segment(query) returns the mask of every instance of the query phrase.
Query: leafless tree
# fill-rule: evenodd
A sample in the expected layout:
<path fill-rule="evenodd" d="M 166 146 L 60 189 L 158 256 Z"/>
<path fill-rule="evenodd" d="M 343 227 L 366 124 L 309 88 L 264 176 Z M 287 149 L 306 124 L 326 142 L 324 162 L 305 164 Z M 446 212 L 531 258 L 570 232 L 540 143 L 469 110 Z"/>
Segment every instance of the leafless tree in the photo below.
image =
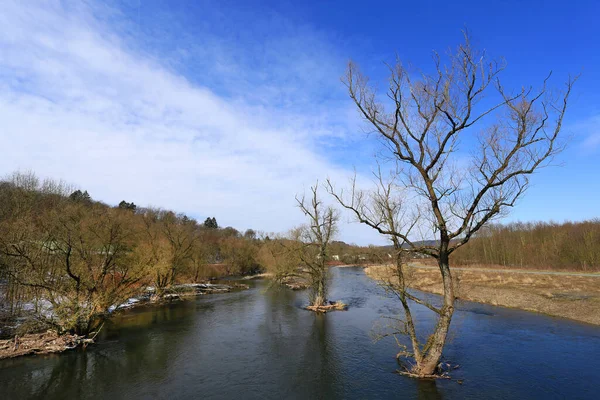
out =
<path fill-rule="evenodd" d="M 170 270 L 169 283 L 171 286 L 175 283 L 177 276 L 186 266 L 190 262 L 190 258 L 193 252 L 195 242 L 198 238 L 193 232 L 194 227 L 190 220 L 183 217 L 183 215 L 178 215 L 172 212 L 167 211 L 162 213 L 160 220 L 160 225 L 164 236 L 167 240 L 171 248 L 171 254 L 172 258 L 170 262 L 171 266 Z"/>
<path fill-rule="evenodd" d="M 3 225 L 7 230 L 0 238 L 0 252 L 8 265 L 7 269 L 12 279 L 22 287 L 36 290 L 36 296 L 41 296 L 52 304 L 53 314 L 49 321 L 60 330 L 73 331 L 79 334 L 87 334 L 99 328 L 107 316 L 111 306 L 119 304 L 136 292 L 138 283 L 145 277 L 146 254 L 136 251 L 134 232 L 132 228 L 132 216 L 122 211 L 99 206 L 90 207 L 79 204 L 65 204 L 59 209 L 50 209 L 41 214 L 13 221 Z"/>
<path fill-rule="evenodd" d="M 162 211 L 158 209 L 147 208 L 141 213 L 143 237 L 139 245 L 145 249 L 148 256 L 148 266 L 154 282 L 156 293 L 156 297 L 159 298 L 164 294 L 166 288 L 170 285 L 173 269 L 173 247 L 165 236 L 162 229 L 161 220 Z"/>
<path fill-rule="evenodd" d="M 332 207 L 326 207 L 318 197 L 318 181 L 315 186 L 311 187 L 311 195 L 309 199 L 304 196 L 301 198 L 296 198 L 298 206 L 309 220 L 308 224 L 297 230 L 294 239 L 301 244 L 298 254 L 302 264 L 306 267 L 310 279 L 311 299 L 311 306 L 321 306 L 325 305 L 327 298 L 327 262 L 329 258 L 329 245 L 336 232 L 339 216 L 336 210 Z"/>
<path fill-rule="evenodd" d="M 528 187 L 531 174 L 548 164 L 563 147 L 558 140 L 572 87 L 577 78 L 569 79 L 561 96 L 553 95 L 547 87 L 549 75 L 538 90 L 530 87 L 511 94 L 501 83 L 500 76 L 505 67 L 504 61 L 489 60 L 485 53 L 473 48 L 469 37 L 465 32 L 465 42 L 448 55 L 448 62 L 444 65 L 440 56 L 434 52 L 434 73 L 413 74 L 398 59 L 395 65 L 389 66 L 390 76 L 386 99 L 380 100 L 366 78 L 350 62 L 344 81 L 350 96 L 364 119 L 384 146 L 381 160 L 384 165 L 392 165 L 389 177 L 380 170 L 376 173 L 377 189 L 370 192 L 358 191 L 353 183 L 351 193 L 337 192 L 330 181 L 327 188 L 343 207 L 351 211 L 358 221 L 371 227 L 392 240 L 397 254 L 393 287 L 403 305 L 405 316 L 401 331 L 409 334 L 413 350 L 400 353 L 411 361 L 405 372 L 416 377 L 434 376 L 442 354 L 454 310 L 455 294 L 449 259 L 452 252 L 466 244 L 473 235 L 487 223 L 512 208 Z M 407 292 L 401 257 L 405 248 L 437 259 L 443 284 L 443 301 L 441 307 L 434 307 Z M 437 324 L 425 344 L 419 343 L 408 300 L 428 307 L 437 317 Z M 430 237 L 435 234 L 436 242 L 417 242 L 418 232 Z"/>

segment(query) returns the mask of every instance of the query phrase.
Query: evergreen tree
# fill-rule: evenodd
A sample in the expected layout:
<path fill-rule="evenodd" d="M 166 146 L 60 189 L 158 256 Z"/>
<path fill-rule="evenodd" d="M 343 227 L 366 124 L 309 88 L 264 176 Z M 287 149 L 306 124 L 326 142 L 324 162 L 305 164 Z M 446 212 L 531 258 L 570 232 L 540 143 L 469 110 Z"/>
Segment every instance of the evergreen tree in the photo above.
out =
<path fill-rule="evenodd" d="M 79 202 L 87 202 L 85 203 L 91 202 L 91 197 L 87 191 L 87 190 L 83 192 L 80 190 L 75 190 L 69 197 L 72 201 Z"/>
<path fill-rule="evenodd" d="M 123 209 L 129 210 L 131 211 L 135 211 L 137 207 L 132 201 L 131 203 L 124 201 L 126 200 L 123 200 L 119 203 L 118 208 Z"/>
<path fill-rule="evenodd" d="M 211 229 L 218 229 L 218 225 L 215 217 L 209 217 L 205 219 L 204 225 L 205 227 Z"/>

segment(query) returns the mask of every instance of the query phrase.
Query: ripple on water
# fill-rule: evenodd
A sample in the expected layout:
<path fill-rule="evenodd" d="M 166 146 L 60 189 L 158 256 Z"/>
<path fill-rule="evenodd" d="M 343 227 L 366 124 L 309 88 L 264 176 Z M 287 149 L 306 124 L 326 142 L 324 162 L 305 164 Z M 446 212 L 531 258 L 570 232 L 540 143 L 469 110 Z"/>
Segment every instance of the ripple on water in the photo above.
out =
<path fill-rule="evenodd" d="M 333 268 L 330 298 L 343 301 L 350 305 L 349 311 L 319 315 L 300 309 L 307 301 L 307 293 L 284 290 L 265 290 L 266 282 L 251 281 L 251 289 L 243 292 L 204 296 L 196 299 L 162 307 L 146 307 L 123 314 L 104 329 L 102 342 L 85 350 L 48 357 L 28 357 L 0 361 L 0 396 L 2 400 L 37 398 L 52 399 L 116 399 L 137 398 L 175 399 L 197 398 L 216 399 L 305 399 L 319 398 L 328 399 L 401 398 L 412 399 L 547 399 L 562 398 L 595 399 L 600 387 L 596 372 L 600 349 L 600 328 L 520 311 L 461 302 L 457 309 L 444 359 L 461 366 L 454 374 L 465 383 L 460 385 L 453 381 L 419 382 L 395 374 L 397 346 L 392 337 L 373 343 L 371 337 L 374 325 L 385 315 L 397 315 L 401 310 L 398 300 L 386 294 L 358 268 Z M 418 328 L 424 330 L 434 323 L 430 310 L 416 310 Z"/>

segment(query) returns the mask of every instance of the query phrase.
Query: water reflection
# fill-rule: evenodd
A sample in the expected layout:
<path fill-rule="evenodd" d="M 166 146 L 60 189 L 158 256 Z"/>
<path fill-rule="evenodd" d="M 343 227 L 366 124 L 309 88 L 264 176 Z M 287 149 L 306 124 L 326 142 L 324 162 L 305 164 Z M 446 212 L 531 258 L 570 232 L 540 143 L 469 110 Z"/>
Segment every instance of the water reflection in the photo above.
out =
<path fill-rule="evenodd" d="M 50 399 L 201 398 L 287 399 L 300 398 L 342 399 L 355 398 L 477 399 L 482 398 L 593 398 L 599 385 L 593 373 L 595 361 L 600 354 L 600 332 L 599 328 L 517 311 L 466 303 L 459 306 L 447 354 L 448 359 L 461 365 L 454 377 L 465 380 L 464 386 L 452 381 L 417 381 L 396 375 L 395 344 L 391 339 L 372 344 L 369 334 L 378 317 L 399 311 L 396 303 L 362 273 L 361 269 L 334 269 L 331 297 L 350 304 L 350 311 L 318 315 L 300 309 L 306 301 L 306 294 L 284 290 L 264 291 L 265 283 L 253 282 L 250 291 L 200 297 L 194 300 L 158 307 L 141 308 L 125 313 L 105 327 L 99 344 L 88 349 L 54 356 L 28 357 L 0 361 L 0 399 L 44 398 Z M 428 310 L 417 310 L 423 329 L 433 322 L 427 320 Z"/>

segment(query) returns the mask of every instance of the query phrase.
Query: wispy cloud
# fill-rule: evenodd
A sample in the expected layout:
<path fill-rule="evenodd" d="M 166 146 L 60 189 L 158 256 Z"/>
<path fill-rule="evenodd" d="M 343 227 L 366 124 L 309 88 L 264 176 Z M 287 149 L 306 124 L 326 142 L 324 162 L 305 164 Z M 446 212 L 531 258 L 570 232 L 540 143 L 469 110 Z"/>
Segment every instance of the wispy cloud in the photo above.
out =
<path fill-rule="evenodd" d="M 584 151 L 588 153 L 595 152 L 600 149 L 600 116 L 595 116 L 577 124 L 575 127 L 577 131 L 581 133 L 582 137 L 581 146 Z"/>
<path fill-rule="evenodd" d="M 253 60 L 245 44 L 219 40 L 201 31 L 193 32 L 174 43 L 164 61 L 158 53 L 149 51 L 139 39 L 143 33 L 129 26 L 129 21 L 116 9 L 59 2 L 4 2 L 0 21 L 0 114 L 3 155 L 0 159 L 0 173 L 7 173 L 17 168 L 33 170 L 44 176 L 61 178 L 85 187 L 95 197 L 114 203 L 124 199 L 141 204 L 154 204 L 183 211 L 199 217 L 215 215 L 221 223 L 270 231 L 282 231 L 302 220 L 294 205 L 293 194 L 300 192 L 317 178 L 331 177 L 343 183 L 351 173 L 350 167 L 329 161 L 326 148 L 333 143 L 349 144 L 348 127 L 355 122 L 349 104 L 343 100 L 337 84 L 344 60 L 337 57 L 319 37 L 307 28 L 273 40 L 262 60 Z M 342 239 L 360 242 L 378 240 L 354 225 L 346 229 Z M 201 71 L 185 64 L 201 58 Z M 186 28 L 170 25 L 170 31 Z M 273 69 L 265 69 L 269 61 L 274 63 Z"/>

